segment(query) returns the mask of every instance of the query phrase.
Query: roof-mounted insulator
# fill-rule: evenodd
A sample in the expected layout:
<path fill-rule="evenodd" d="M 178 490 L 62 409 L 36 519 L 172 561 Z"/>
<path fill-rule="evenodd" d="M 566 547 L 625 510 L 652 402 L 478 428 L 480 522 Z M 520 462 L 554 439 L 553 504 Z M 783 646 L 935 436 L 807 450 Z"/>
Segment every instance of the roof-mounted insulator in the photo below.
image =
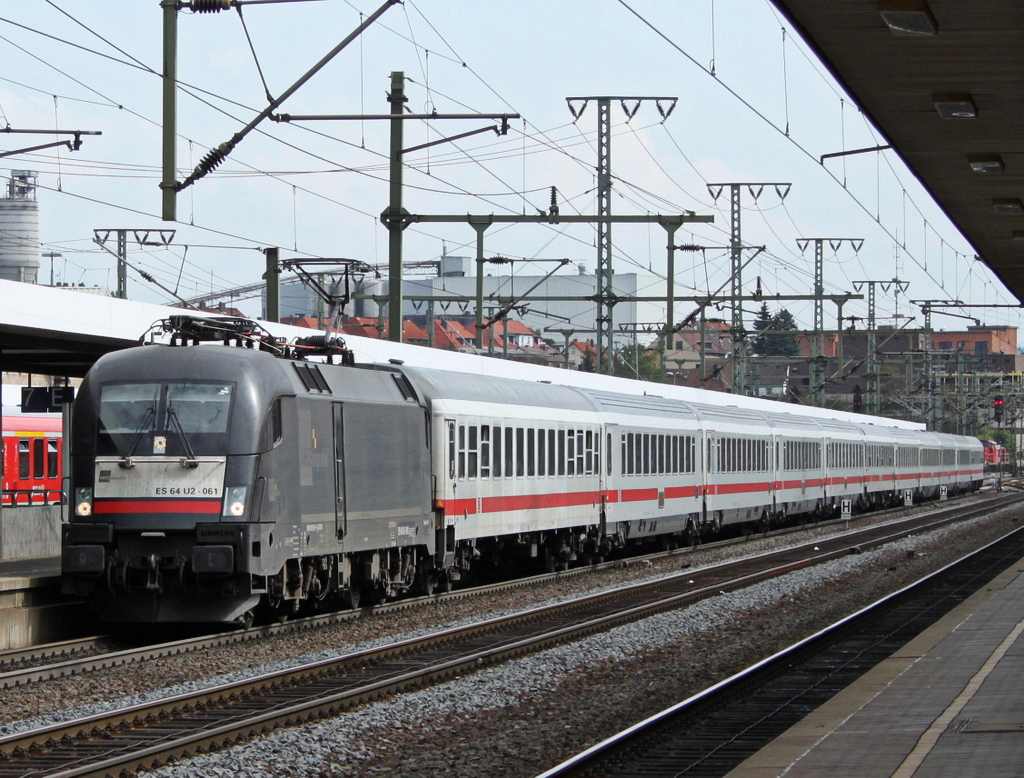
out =
<path fill-rule="evenodd" d="M 194 13 L 215 13 L 224 10 L 229 10 L 231 6 L 231 0 L 189 0 L 188 6 Z"/>

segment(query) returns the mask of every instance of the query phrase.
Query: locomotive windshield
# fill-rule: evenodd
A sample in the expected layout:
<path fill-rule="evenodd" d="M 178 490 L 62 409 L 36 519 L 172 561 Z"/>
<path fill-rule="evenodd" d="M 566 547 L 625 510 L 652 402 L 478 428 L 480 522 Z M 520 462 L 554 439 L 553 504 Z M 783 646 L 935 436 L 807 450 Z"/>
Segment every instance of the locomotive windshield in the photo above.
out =
<path fill-rule="evenodd" d="M 118 457 L 165 455 L 171 456 L 222 455 L 226 451 L 229 418 L 234 384 L 218 383 L 165 383 L 147 382 L 108 384 L 101 388 L 98 418 L 97 455 Z"/>

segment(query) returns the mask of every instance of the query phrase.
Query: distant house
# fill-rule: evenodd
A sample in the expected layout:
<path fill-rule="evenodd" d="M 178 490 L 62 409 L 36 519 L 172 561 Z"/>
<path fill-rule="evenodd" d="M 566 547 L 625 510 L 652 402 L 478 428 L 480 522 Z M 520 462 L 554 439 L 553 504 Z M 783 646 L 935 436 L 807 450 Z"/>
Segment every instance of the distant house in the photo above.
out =
<path fill-rule="evenodd" d="M 579 370 L 586 361 L 592 366 L 596 366 L 597 362 L 596 347 L 592 341 L 585 341 L 573 340 L 569 345 L 565 358 L 570 368 Z"/>

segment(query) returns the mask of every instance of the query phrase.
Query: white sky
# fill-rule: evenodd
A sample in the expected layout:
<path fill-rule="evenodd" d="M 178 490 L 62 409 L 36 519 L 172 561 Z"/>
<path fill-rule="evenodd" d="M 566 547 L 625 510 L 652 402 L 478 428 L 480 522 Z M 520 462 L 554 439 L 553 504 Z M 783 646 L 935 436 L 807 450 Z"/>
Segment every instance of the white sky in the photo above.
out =
<path fill-rule="evenodd" d="M 412 213 L 533 213 L 548 206 L 550 186 L 557 186 L 562 213 L 595 213 L 596 105 L 574 124 L 565 97 L 607 95 L 679 97 L 678 106 L 664 123 L 653 103 L 644 103 L 630 123 L 618 105 L 612 108 L 613 213 L 713 213 L 716 223 L 678 231 L 676 241 L 723 247 L 729 240 L 728 197 L 710 198 L 708 182 L 787 182 L 793 187 L 783 202 L 770 186 L 756 200 L 744 190 L 742 221 L 744 243 L 768 248 L 744 270 L 744 290 L 751 293 L 759 275 L 766 294 L 809 294 L 813 283 L 813 250 L 799 251 L 797 237 L 864 238 L 859 254 L 848 243 L 826 248 L 825 288 L 830 293 L 854 292 L 854 281 L 901 279 L 910 287 L 899 299 L 878 292 L 879 322 L 905 324 L 895 313 L 923 318 L 911 299 L 1015 304 L 893 154 L 866 154 L 818 163 L 822 154 L 877 145 L 880 141 L 766 0 L 566 0 L 542 3 L 531 0 L 410 0 L 394 7 L 279 109 L 290 114 L 387 113 L 391 71 L 405 71 L 411 112 L 518 112 L 507 138 L 487 133 L 408 156 L 404 207 Z M 77 153 L 48 151 L 0 158 L 0 175 L 17 168 L 39 171 L 41 251 L 62 253 L 53 263 L 56 281 L 115 286 L 114 259 L 92 242 L 94 229 L 175 228 L 174 245 L 165 251 L 131 245 L 130 260 L 184 296 L 257 282 L 265 267 L 260 247 L 280 245 L 283 257 L 347 257 L 387 265 L 387 233 L 377 218 L 388 203 L 388 126 L 382 122 L 265 123 L 241 142 L 219 169 L 178 195 L 178 224 L 160 222 L 162 13 L 157 0 L 23 0 L 0 9 L 0 127 L 99 130 Z M 179 13 L 179 162 L 183 179 L 209 148 L 227 140 L 268 103 L 237 11 L 216 14 Z M 374 0 L 244 4 L 243 18 L 271 93 L 278 96 L 379 6 Z M 494 226 L 487 231 L 485 253 L 530 258 L 569 258 L 594 272 L 597 257 L 592 226 Z M 614 226 L 615 272 L 665 273 L 665 232 L 658 226 Z M 404 232 L 406 261 L 475 253 L 475 232 L 468 225 L 413 225 Z M 677 256 L 677 295 L 702 294 L 728 284 L 729 255 L 717 250 Z M 489 125 L 489 121 L 406 122 L 406 147 Z M 169 296 L 130 272 L 129 296 L 163 303 Z M 1017 309 L 971 310 L 983 323 L 1019 325 Z M 54 136 L 8 135 L 0 148 L 10 150 L 46 142 Z M 784 304 L 805 327 L 813 321 L 810 301 Z M 935 314 L 935 328 L 963 329 L 969 321 Z M 843 315 L 866 317 L 866 302 L 851 302 Z M 548 272 L 550 264 L 518 265 L 520 273 Z M 834 327 L 836 307 L 825 303 L 825 325 Z M 49 260 L 44 259 L 39 278 L 49 281 Z M 692 308 L 679 302 L 679 319 Z"/>

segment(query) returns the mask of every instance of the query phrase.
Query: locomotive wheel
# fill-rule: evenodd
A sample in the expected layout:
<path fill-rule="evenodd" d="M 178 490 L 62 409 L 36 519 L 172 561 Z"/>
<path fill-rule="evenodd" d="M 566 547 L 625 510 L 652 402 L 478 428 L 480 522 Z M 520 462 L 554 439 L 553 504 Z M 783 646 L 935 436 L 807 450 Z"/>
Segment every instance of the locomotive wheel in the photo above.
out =
<path fill-rule="evenodd" d="M 420 565 L 419 570 L 419 588 L 422 595 L 426 596 L 430 596 L 434 594 L 438 585 L 438 574 L 429 561 L 424 560 Z"/>
<path fill-rule="evenodd" d="M 360 608 L 361 596 L 361 588 L 357 583 L 353 583 L 343 595 L 342 600 L 344 607 L 354 610 Z"/>
<path fill-rule="evenodd" d="M 367 605 L 378 605 L 384 602 L 387 598 L 387 588 L 383 585 L 379 583 L 368 583 L 363 586 L 361 594 L 363 599 Z"/>

